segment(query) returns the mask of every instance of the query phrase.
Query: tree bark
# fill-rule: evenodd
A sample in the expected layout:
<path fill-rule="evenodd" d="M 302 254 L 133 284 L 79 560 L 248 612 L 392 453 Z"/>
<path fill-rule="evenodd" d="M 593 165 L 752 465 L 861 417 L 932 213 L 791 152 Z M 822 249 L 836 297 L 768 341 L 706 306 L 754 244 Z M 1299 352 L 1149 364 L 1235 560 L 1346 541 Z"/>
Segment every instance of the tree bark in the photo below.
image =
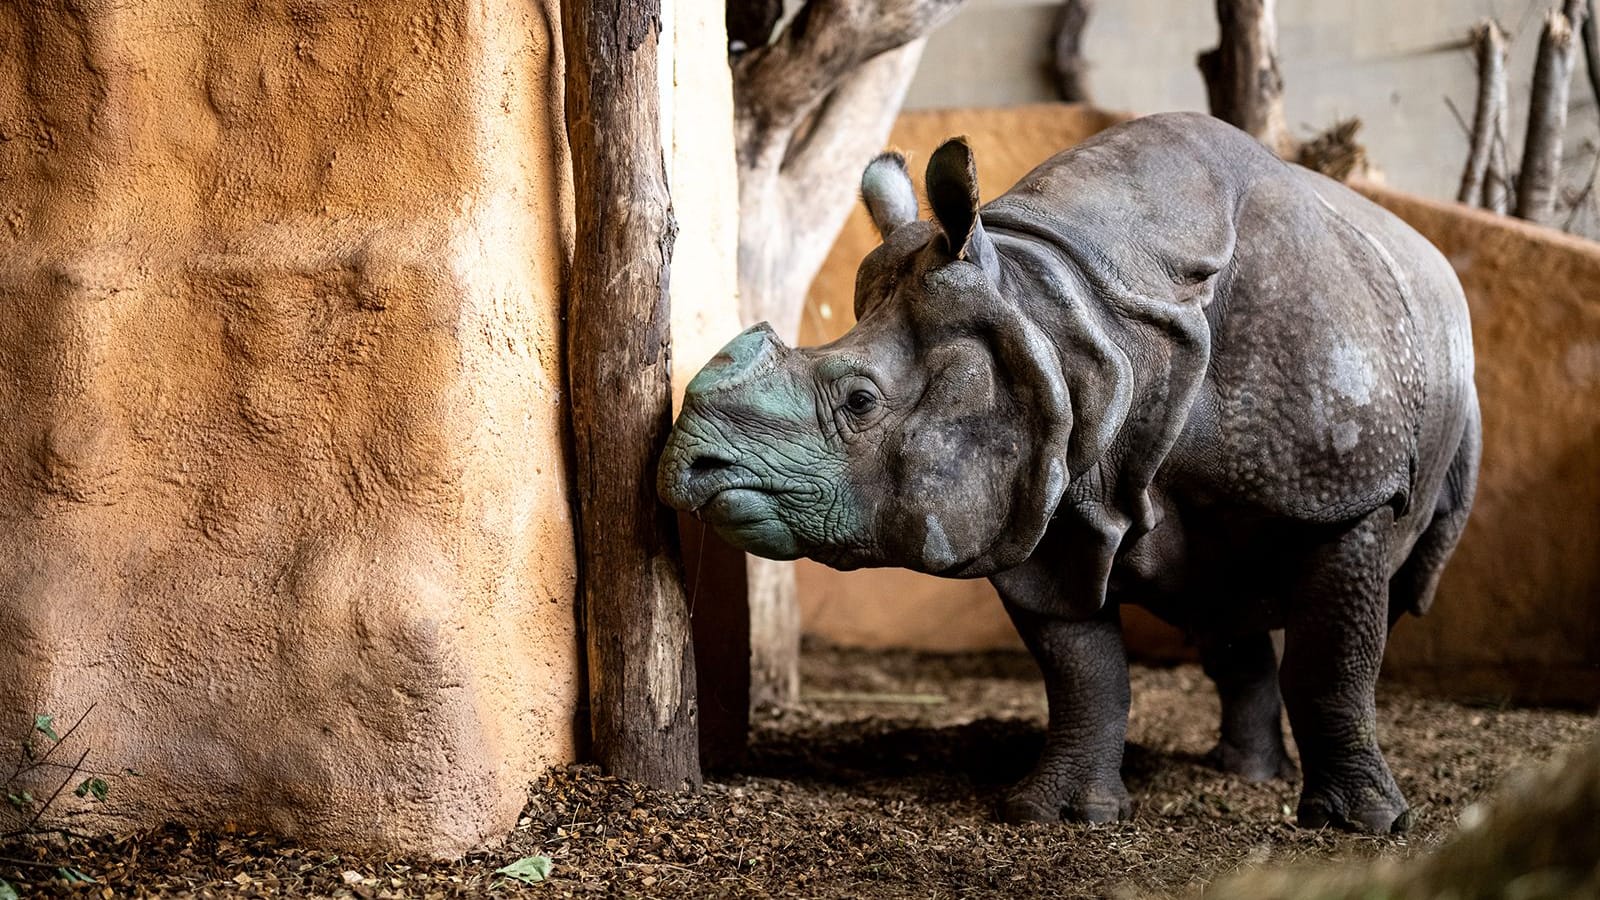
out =
<path fill-rule="evenodd" d="M 567 127 L 572 156 L 576 228 L 566 340 L 576 477 L 580 590 L 585 632 L 593 752 L 605 771 L 668 790 L 700 785 L 694 664 L 674 516 L 654 496 L 654 467 L 671 425 L 668 275 L 675 232 L 660 140 L 657 62 L 660 0 L 567 0 L 561 4 L 566 68 Z"/>
<path fill-rule="evenodd" d="M 740 170 L 739 280 L 742 316 L 747 326 L 766 320 L 787 343 L 797 343 L 807 292 L 855 201 L 859 177 L 866 163 L 882 149 L 922 52 L 922 36 L 952 16 L 964 0 L 810 0 L 769 44 L 738 55 L 733 62 L 736 137 Z M 751 558 L 747 564 L 751 638 L 751 699 L 753 704 L 785 704 L 797 699 L 800 632 L 792 564 Z"/>
<path fill-rule="evenodd" d="M 1285 120 L 1282 95 L 1283 83 L 1278 64 L 1275 0 L 1216 0 L 1220 34 L 1218 47 L 1199 55 L 1198 64 L 1206 82 L 1211 113 L 1249 133 L 1282 157 L 1293 158 L 1296 147 Z"/>
<path fill-rule="evenodd" d="M 1562 10 L 1553 10 L 1547 16 L 1536 59 L 1525 144 L 1517 187 L 1516 216 L 1547 225 L 1552 221 L 1558 192 L 1563 140 L 1567 117 L 1570 83 L 1575 60 L 1573 24 Z"/>
<path fill-rule="evenodd" d="M 1504 33 L 1494 21 L 1486 18 L 1473 29 L 1472 38 L 1477 64 L 1479 82 L 1467 160 L 1458 191 L 1458 202 L 1473 203 L 1485 195 L 1485 181 L 1490 177 L 1498 123 L 1504 120 L 1504 110 L 1508 101 L 1506 70 L 1506 42 Z"/>
<path fill-rule="evenodd" d="M 1082 36 L 1093 8 L 1093 0 L 1061 0 L 1054 24 L 1052 47 L 1052 65 L 1058 97 L 1065 102 L 1088 102 L 1090 98 L 1087 84 L 1086 67 L 1082 52 Z"/>
<path fill-rule="evenodd" d="M 1513 188 L 1514 174 L 1509 155 L 1510 127 L 1510 110 L 1508 90 L 1503 83 L 1498 89 L 1502 96 L 1496 107 L 1492 127 L 1490 163 L 1483 182 L 1482 204 L 1485 209 L 1503 215 L 1509 212 Z"/>

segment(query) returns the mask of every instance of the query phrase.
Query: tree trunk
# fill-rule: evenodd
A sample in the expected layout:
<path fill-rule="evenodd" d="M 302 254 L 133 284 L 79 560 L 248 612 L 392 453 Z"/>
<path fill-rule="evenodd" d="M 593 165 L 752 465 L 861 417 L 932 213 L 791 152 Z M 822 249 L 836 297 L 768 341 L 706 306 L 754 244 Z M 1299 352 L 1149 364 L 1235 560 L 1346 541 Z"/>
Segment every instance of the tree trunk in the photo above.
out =
<path fill-rule="evenodd" d="M 742 317 L 746 326 L 767 320 L 786 343 L 797 344 L 808 290 L 856 200 L 860 171 L 883 146 L 920 57 L 922 41 L 881 55 L 852 73 L 821 106 L 808 134 L 809 146 L 786 166 L 779 160 L 741 172 L 739 279 Z M 747 566 L 751 637 L 751 700 L 754 705 L 784 705 L 798 699 L 800 638 L 800 621 L 793 563 L 750 557 Z M 785 156 L 792 156 L 792 147 L 784 145 Z"/>
<path fill-rule="evenodd" d="M 1286 123 L 1282 100 L 1283 84 L 1278 63 L 1275 10 L 1276 0 L 1216 0 L 1220 34 L 1218 47 L 1199 55 L 1198 64 L 1206 83 L 1211 114 L 1249 133 L 1282 157 L 1293 158 L 1296 147 Z"/>
<path fill-rule="evenodd" d="M 797 342 L 807 292 L 855 201 L 862 168 L 883 147 L 921 54 L 922 36 L 953 15 L 963 0 L 809 0 L 771 43 L 740 55 L 733 61 L 736 132 L 740 171 L 739 280 L 742 316 L 747 326 L 766 320 L 787 343 Z M 792 564 L 750 558 L 748 566 L 751 648 L 751 699 L 754 704 L 785 704 L 797 698 L 800 631 Z"/>
<path fill-rule="evenodd" d="M 653 469 L 671 426 L 668 274 L 675 232 L 660 140 L 657 60 L 660 0 L 568 0 L 562 3 L 568 133 L 572 156 L 576 227 L 566 339 L 576 476 L 580 589 L 587 654 L 592 747 L 605 771 L 668 790 L 699 786 L 694 662 L 674 517 L 655 497 Z"/>
<path fill-rule="evenodd" d="M 1458 202 L 1474 203 L 1484 196 L 1486 180 L 1490 178 L 1498 123 L 1505 119 L 1504 109 L 1508 101 L 1506 73 L 1506 37 L 1494 20 L 1487 18 L 1473 29 L 1472 38 L 1477 64 L 1479 84 L 1470 138 L 1469 153 L 1458 191 Z"/>
<path fill-rule="evenodd" d="M 1573 24 L 1564 12 L 1555 9 L 1548 14 L 1541 37 L 1535 68 L 1525 146 L 1517 185 L 1516 216 L 1548 225 L 1553 218 L 1558 191 L 1563 139 L 1567 118 L 1570 82 L 1575 60 Z"/>
<path fill-rule="evenodd" d="M 1068 102 L 1088 102 L 1090 98 L 1086 78 L 1086 67 L 1082 52 L 1082 35 L 1093 8 L 1092 0 L 1061 0 L 1055 21 L 1052 48 L 1053 71 L 1059 99 Z"/>

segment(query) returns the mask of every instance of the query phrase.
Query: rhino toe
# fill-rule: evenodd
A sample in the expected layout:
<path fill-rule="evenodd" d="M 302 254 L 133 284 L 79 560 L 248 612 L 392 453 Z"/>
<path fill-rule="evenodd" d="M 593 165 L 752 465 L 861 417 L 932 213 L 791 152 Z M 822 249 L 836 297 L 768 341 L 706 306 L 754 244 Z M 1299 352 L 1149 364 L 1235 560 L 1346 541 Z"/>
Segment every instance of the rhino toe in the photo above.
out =
<path fill-rule="evenodd" d="M 1413 822 L 1413 815 L 1410 809 L 1404 805 L 1380 804 L 1342 810 L 1325 800 L 1307 798 L 1301 801 L 1297 814 L 1298 825 L 1305 828 L 1315 828 L 1333 827 L 1348 831 L 1375 834 L 1400 834 L 1409 830 Z"/>
<path fill-rule="evenodd" d="M 1131 819 L 1133 810 L 1131 798 L 1119 784 L 1117 790 L 1093 789 L 1062 799 L 1052 798 L 1046 790 L 1018 788 L 1005 798 L 1001 804 L 1000 815 L 1003 821 L 1014 823 L 1042 822 L 1047 823 L 1063 822 L 1086 824 L 1100 824 Z"/>

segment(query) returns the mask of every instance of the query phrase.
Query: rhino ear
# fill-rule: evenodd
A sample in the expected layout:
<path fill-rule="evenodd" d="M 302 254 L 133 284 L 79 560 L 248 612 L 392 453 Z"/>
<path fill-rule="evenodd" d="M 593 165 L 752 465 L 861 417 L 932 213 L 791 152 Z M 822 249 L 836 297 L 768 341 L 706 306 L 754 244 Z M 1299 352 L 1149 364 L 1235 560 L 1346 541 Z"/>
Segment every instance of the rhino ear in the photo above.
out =
<path fill-rule="evenodd" d="M 949 139 L 935 151 L 929 161 L 925 178 L 928 197 L 935 217 L 944 233 L 949 251 L 958 259 L 974 262 L 992 278 L 998 274 L 998 261 L 992 244 L 984 232 L 979 215 L 980 199 L 974 155 L 965 137 Z"/>
<path fill-rule="evenodd" d="M 905 158 L 899 152 L 885 152 L 874 158 L 864 170 L 861 185 L 861 196 L 873 223 L 882 238 L 887 239 L 894 230 L 903 225 L 916 220 L 918 213 L 918 204 L 913 185 L 907 169 Z"/>

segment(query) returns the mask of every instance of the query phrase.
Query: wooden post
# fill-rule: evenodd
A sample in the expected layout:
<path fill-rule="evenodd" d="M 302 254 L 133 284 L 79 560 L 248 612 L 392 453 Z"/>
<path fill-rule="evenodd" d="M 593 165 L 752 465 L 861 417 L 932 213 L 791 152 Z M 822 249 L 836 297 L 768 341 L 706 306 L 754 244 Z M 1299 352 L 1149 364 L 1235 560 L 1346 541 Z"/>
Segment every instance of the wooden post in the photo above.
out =
<path fill-rule="evenodd" d="M 1206 83 L 1211 114 L 1251 134 L 1282 157 L 1291 158 L 1295 151 L 1295 143 L 1288 129 L 1283 108 L 1283 83 L 1278 64 L 1275 0 L 1216 0 L 1220 34 L 1218 47 L 1199 55 L 1198 64 Z"/>
<path fill-rule="evenodd" d="M 657 60 L 661 0 L 566 0 L 561 4 L 566 66 L 566 119 L 572 158 L 576 229 L 566 339 L 576 476 L 580 589 L 587 655 L 592 750 L 605 771 L 662 788 L 696 787 L 700 784 L 694 663 L 674 514 L 656 500 L 654 472 L 671 424 L 669 268 L 675 233 L 660 136 Z"/>

